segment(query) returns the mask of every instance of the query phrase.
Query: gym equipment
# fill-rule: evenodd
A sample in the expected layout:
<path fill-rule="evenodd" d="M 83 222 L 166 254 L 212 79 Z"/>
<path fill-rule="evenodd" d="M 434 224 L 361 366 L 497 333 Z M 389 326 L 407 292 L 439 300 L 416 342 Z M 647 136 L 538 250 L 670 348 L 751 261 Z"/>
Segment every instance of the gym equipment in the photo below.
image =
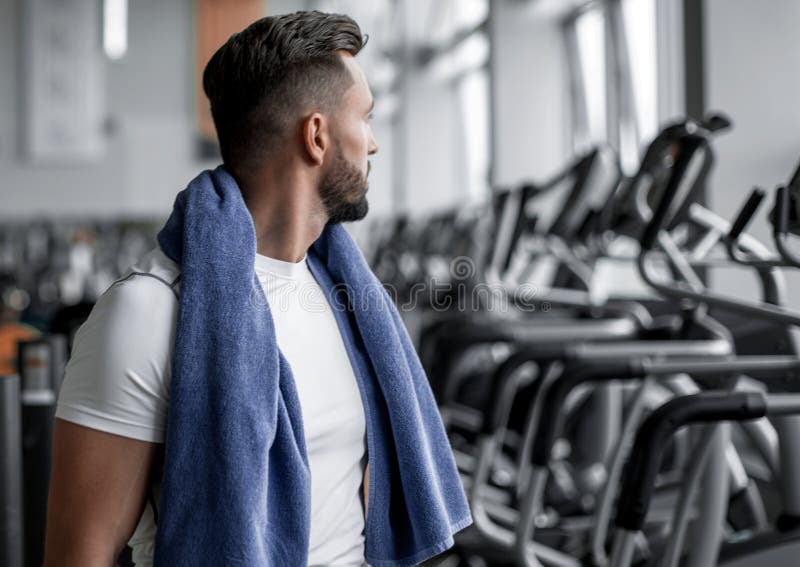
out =
<path fill-rule="evenodd" d="M 731 126 L 728 118 L 716 113 L 702 121 L 682 120 L 665 127 L 647 148 L 638 171 L 630 178 L 617 177 L 608 196 L 585 173 L 602 152 L 590 152 L 555 179 L 574 197 L 568 215 L 558 208 L 553 222 L 536 205 L 556 188 L 547 183 L 544 190 L 531 183 L 497 192 L 490 207 L 493 229 L 453 231 L 459 211 L 436 216 L 429 231 L 422 220 L 403 218 L 404 235 L 441 236 L 435 247 L 406 238 L 398 254 L 414 258 L 405 274 L 421 284 L 435 282 L 434 272 L 451 249 L 463 254 L 483 239 L 486 261 L 476 263 L 470 286 L 493 285 L 510 308 L 497 314 L 486 301 L 469 313 L 429 309 L 420 326 L 419 347 L 450 434 L 476 524 L 458 539 L 454 555 L 496 564 L 539 565 L 711 565 L 779 564 L 795 544 L 800 492 L 797 401 L 798 356 L 790 330 L 800 319 L 787 305 L 787 292 L 779 270 L 798 267 L 791 241 L 799 220 L 798 171 L 774 192 L 772 250 L 744 232 L 767 193 L 757 189 L 731 224 L 697 202 L 714 161 L 713 138 Z M 755 271 L 761 287 L 761 301 L 746 301 L 707 290 L 704 270 L 732 264 Z M 595 270 L 615 262 L 631 266 L 638 296 L 623 298 L 596 291 Z M 705 423 L 662 436 L 656 457 L 647 456 L 642 448 L 652 419 L 671 414 L 673 408 L 693 408 L 687 423 Z M 634 462 L 646 462 L 646 501 L 638 500 L 636 528 L 611 535 L 613 518 L 624 518 Z M 770 410 L 721 426 L 717 417 L 736 416 L 743 399 Z M 535 280 L 535 294 L 524 288 Z"/>
<path fill-rule="evenodd" d="M 716 113 L 701 121 L 682 120 L 666 126 L 650 143 L 635 174 L 623 177 L 614 154 L 606 147 L 593 148 L 545 183 L 527 183 L 496 191 L 489 203 L 448 209 L 424 219 L 404 215 L 383 224 L 369 251 L 370 260 L 407 317 L 437 398 L 472 508 L 474 527 L 459 535 L 450 557 L 492 565 L 703 566 L 785 565 L 800 552 L 800 406 L 800 361 L 791 331 L 800 321 L 780 272 L 800 268 L 800 254 L 792 250 L 800 228 L 800 167 L 772 192 L 756 187 L 730 223 L 702 204 L 702 188 L 714 165 L 714 138 L 731 126 L 727 118 Z M 32 299 L 31 317 L 67 337 L 46 336 L 20 345 L 20 379 L 2 378 L 2 423 L 20 425 L 3 429 L 4 472 L 3 565 L 36 564 L 41 561 L 52 413 L 70 337 L 92 304 L 92 290 L 118 269 L 119 257 L 134 257 L 145 241 L 138 230 L 97 224 L 76 240 L 82 251 L 93 241 L 96 275 L 80 271 L 86 302 L 65 306 L 48 289 L 68 272 L 74 228 L 37 222 L 21 241 L 0 231 L 0 265 Z M 709 289 L 705 271 L 732 265 L 756 274 L 760 287 L 758 299 L 726 296 Z M 768 199 L 771 240 L 765 245 L 746 231 Z M 626 286 L 624 294 L 601 280 L 618 268 Z M 14 258 L 28 258 L 30 270 L 18 269 Z"/>
<path fill-rule="evenodd" d="M 17 375 L 0 376 L 0 451 L 0 564 L 10 567 L 23 567 L 23 541 L 22 460 L 20 403 L 20 381 Z"/>
<path fill-rule="evenodd" d="M 23 485 L 24 491 L 25 565 L 41 565 L 44 558 L 44 548 L 47 504 L 51 461 L 52 439 L 57 393 L 61 383 L 66 360 L 66 338 L 59 335 L 51 335 L 19 343 L 19 375 L 21 379 L 20 401 L 21 405 Z"/>

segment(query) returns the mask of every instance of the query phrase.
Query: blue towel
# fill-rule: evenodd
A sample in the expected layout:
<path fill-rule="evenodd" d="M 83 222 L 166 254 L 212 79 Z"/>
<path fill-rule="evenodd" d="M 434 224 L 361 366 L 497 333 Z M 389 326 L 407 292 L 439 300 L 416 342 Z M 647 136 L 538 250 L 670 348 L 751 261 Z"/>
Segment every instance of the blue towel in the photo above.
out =
<path fill-rule="evenodd" d="M 163 252 L 181 266 L 181 288 L 172 369 L 162 492 L 155 551 L 155 566 L 205 565 L 306 566 L 310 523 L 310 478 L 299 402 L 290 367 L 277 346 L 270 310 L 254 271 L 256 240 L 252 219 L 234 178 L 222 167 L 199 174 L 176 199 L 173 211 L 157 238 Z M 472 521 L 445 433 L 425 375 L 393 303 L 342 226 L 330 224 L 308 252 L 309 264 L 322 289 L 327 292 L 361 388 L 366 413 L 370 470 L 370 497 L 365 532 L 367 562 L 376 567 L 414 565 L 452 546 L 452 535 Z"/>

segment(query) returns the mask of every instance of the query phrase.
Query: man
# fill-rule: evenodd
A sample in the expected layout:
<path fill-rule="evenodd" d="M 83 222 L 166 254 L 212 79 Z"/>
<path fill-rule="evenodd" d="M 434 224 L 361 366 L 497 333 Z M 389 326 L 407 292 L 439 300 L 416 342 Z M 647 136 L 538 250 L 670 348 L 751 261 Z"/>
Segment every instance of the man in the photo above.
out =
<path fill-rule="evenodd" d="M 88 321 L 79 329 L 60 395 L 56 421 L 45 565 L 110 566 L 128 542 L 136 565 L 364 565 L 413 565 L 452 546 L 452 534 L 471 521 L 425 377 L 385 293 L 374 306 L 359 303 L 376 281 L 338 223 L 359 220 L 367 214 L 368 157 L 378 150 L 369 122 L 374 100 L 356 57 L 365 42 L 356 23 L 346 16 L 302 12 L 261 19 L 229 39 L 211 59 L 202 77 L 219 137 L 224 166 L 199 176 L 178 196 L 173 214 L 159 235 L 159 244 L 101 297 Z M 339 285 L 346 286 L 344 311 L 333 297 Z"/>

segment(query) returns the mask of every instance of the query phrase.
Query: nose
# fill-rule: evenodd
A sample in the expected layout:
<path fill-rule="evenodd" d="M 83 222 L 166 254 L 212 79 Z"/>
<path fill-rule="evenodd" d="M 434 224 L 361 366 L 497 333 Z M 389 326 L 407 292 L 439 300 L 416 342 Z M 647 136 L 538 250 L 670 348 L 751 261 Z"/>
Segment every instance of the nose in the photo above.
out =
<path fill-rule="evenodd" d="M 370 133 L 369 143 L 368 148 L 368 155 L 373 155 L 377 153 L 379 148 L 372 134 Z"/>

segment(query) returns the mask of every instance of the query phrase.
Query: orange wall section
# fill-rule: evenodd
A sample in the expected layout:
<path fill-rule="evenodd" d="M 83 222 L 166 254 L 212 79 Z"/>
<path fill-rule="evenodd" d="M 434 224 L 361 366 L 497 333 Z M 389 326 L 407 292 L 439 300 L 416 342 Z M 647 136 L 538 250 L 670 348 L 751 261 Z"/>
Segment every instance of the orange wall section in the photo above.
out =
<path fill-rule="evenodd" d="M 196 110 L 197 124 L 201 137 L 208 140 L 216 140 L 216 134 L 210 111 L 210 105 L 202 87 L 202 75 L 208 61 L 216 51 L 232 34 L 241 30 L 254 21 L 266 15 L 266 3 L 262 0 L 195 0 L 196 23 L 195 76 Z"/>

